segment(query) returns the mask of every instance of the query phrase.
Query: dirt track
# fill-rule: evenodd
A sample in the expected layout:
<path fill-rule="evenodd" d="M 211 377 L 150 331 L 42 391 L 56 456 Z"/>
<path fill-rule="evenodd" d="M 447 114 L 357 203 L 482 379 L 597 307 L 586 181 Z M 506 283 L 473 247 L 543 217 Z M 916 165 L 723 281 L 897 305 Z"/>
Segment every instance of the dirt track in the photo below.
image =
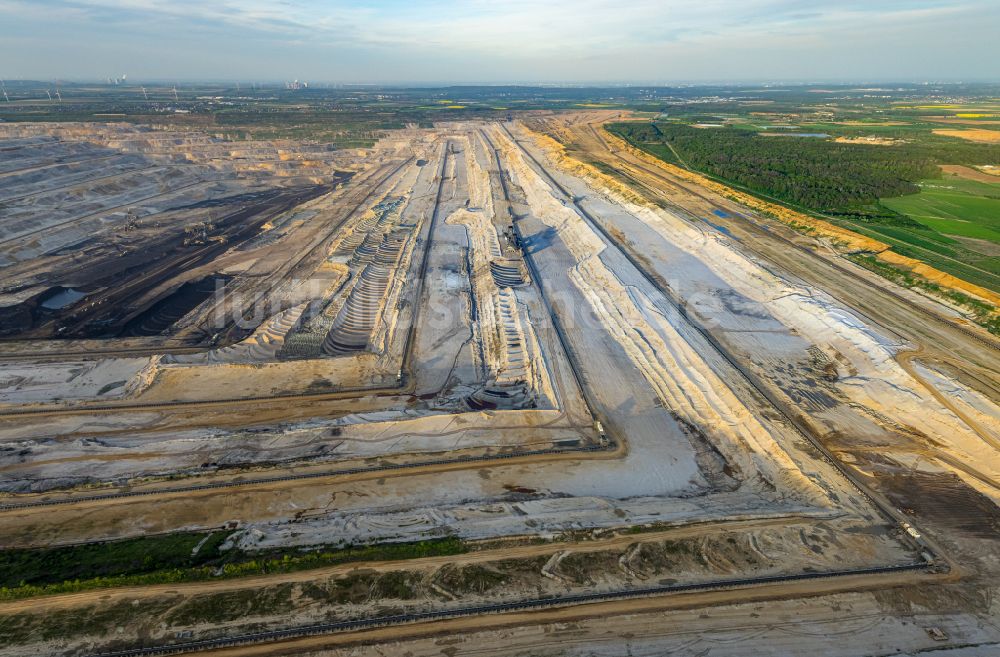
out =
<path fill-rule="evenodd" d="M 590 604 L 528 612 L 518 612 L 397 626 L 360 632 L 306 638 L 259 645 L 197 652 L 204 655 L 225 656 L 265 655 L 286 656 L 319 649 L 373 643 L 383 644 L 408 639 L 432 636 L 453 636 L 457 634 L 537 624 L 568 623 L 592 618 L 617 616 L 758 601 L 813 597 L 847 591 L 861 591 L 876 588 L 883 590 L 915 583 L 911 574 L 881 576 L 847 576 L 828 581 L 802 582 L 757 586 L 728 590 L 679 594 L 666 596 Z"/>

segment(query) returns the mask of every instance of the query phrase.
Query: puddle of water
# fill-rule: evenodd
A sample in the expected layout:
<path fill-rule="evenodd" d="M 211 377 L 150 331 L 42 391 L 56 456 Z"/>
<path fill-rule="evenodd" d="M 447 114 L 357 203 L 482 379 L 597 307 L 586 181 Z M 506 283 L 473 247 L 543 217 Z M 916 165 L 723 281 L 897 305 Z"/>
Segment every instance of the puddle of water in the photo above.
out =
<path fill-rule="evenodd" d="M 722 233 L 730 237 L 734 237 L 733 236 L 729 229 L 723 226 L 715 224 L 707 219 L 704 219 L 705 222 L 713 228 Z"/>
<path fill-rule="evenodd" d="M 87 293 L 73 288 L 55 287 L 45 294 L 40 303 L 41 307 L 48 310 L 58 310 L 75 303 L 86 296 Z"/>

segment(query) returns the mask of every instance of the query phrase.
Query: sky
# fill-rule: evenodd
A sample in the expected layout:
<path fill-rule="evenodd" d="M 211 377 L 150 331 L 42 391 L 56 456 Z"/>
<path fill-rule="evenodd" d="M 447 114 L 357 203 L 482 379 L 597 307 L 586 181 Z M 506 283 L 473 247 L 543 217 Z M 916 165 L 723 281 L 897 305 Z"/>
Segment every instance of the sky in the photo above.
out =
<path fill-rule="evenodd" d="M 626 83 L 834 81 L 1000 81 L 1000 0 L 455 0 L 381 0 L 366 2 L 325 0 L 0 0 L 0 79 L 99 80 L 128 74 L 129 80 L 307 80 L 316 83 Z"/>

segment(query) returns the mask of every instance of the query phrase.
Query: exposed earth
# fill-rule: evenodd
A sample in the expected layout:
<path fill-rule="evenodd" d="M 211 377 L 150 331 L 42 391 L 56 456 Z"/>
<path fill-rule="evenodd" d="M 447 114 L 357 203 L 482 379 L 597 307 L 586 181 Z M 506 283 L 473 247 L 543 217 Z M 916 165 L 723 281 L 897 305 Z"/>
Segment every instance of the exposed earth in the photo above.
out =
<path fill-rule="evenodd" d="M 195 130 L 158 130 L 122 124 L 0 124 L 0 547 L 4 553 L 61 548 L 112 550 L 142 536 L 158 542 L 201 533 L 222 556 L 203 573 L 122 578 L 46 589 L 15 581 L 0 596 L 0 655 L 83 655 L 165 647 L 212 654 L 413 655 L 911 654 L 988 655 L 1000 650 L 996 588 L 1000 577 L 1000 342 L 952 307 L 882 279 L 848 259 L 842 242 L 789 226 L 638 154 L 602 129 L 619 111 L 528 112 L 506 121 L 460 121 L 389 131 L 370 149 L 333 150 L 297 140 L 233 142 Z M 423 545 L 407 558 L 359 556 L 292 568 L 294 559 L 368 547 L 400 550 Z M 261 567 L 225 570 L 227 553 Z"/>

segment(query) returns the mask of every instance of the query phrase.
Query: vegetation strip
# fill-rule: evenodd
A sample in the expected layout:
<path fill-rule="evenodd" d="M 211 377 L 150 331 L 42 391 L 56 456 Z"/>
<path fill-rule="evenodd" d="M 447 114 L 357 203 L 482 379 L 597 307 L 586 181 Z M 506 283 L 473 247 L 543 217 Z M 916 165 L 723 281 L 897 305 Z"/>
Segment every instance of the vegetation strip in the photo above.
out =
<path fill-rule="evenodd" d="M 237 548 L 221 549 L 232 532 L 211 532 L 172 534 L 103 543 L 50 548 L 0 551 L 0 601 L 10 601 L 37 596 L 77 592 L 105 588 L 205 581 L 294 572 L 359 561 L 389 561 L 462 554 L 470 550 L 462 539 L 451 537 L 404 543 L 389 543 L 367 546 L 321 547 L 314 550 L 288 549 L 250 553 Z"/>

